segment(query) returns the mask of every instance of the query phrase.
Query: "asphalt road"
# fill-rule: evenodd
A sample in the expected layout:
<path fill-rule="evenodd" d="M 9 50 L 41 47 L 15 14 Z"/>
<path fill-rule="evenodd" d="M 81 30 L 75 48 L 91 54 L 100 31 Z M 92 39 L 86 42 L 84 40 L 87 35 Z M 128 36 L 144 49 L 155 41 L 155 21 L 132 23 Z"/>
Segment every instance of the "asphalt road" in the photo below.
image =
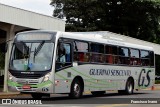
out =
<path fill-rule="evenodd" d="M 0 106 L 5 107 L 58 107 L 56 106 L 61 107 L 160 107 L 160 96 L 160 91 L 154 91 L 147 90 L 143 91 L 140 91 L 136 92 L 132 95 L 120 95 L 116 92 L 112 91 L 106 93 L 106 94 L 99 96 L 93 96 L 90 94 L 86 94 L 80 99 L 72 99 L 70 98 L 66 95 L 54 95 L 50 97 L 52 98 L 45 98 L 45 97 L 40 100 L 43 102 L 37 102 L 40 103 L 44 103 L 41 105 L 35 105 L 37 104 L 31 105 L 26 105 L 24 104 L 20 105 L 14 104 L 16 105 L 0 105 Z M 13 97 L 12 101 L 15 103 L 19 102 L 20 100 L 22 104 L 22 101 L 32 101 L 34 100 L 30 97 L 32 96 L 16 96 L 18 97 Z M 159 103 L 159 104 L 155 104 L 158 103 Z M 14 102 L 13 100 L 14 98 Z"/>

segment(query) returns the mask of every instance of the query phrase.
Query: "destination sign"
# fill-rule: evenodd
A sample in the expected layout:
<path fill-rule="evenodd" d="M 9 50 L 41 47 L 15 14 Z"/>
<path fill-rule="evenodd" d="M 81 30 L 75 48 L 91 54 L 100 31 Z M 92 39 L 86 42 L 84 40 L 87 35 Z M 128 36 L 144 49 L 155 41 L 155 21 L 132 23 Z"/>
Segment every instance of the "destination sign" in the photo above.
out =
<path fill-rule="evenodd" d="M 25 34 L 20 34 L 17 36 L 17 40 L 20 40 L 18 41 L 23 40 L 27 40 L 25 41 L 30 40 L 51 40 L 52 39 L 52 35 L 49 33 L 23 33 Z"/>

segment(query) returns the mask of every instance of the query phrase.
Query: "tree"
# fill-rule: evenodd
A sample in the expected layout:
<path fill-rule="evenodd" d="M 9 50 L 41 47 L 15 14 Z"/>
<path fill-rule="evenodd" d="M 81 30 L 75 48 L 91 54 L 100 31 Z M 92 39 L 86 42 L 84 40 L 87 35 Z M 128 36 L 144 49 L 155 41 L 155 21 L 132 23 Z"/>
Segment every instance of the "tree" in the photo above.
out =
<path fill-rule="evenodd" d="M 58 17 L 60 13 L 67 18 L 66 19 L 66 31 L 109 31 L 133 37 L 139 39 L 160 44 L 160 0 L 52 0 L 52 6 L 54 3 L 54 6 L 60 6 L 57 4 L 63 4 L 63 8 L 55 8 L 54 12 L 54 16 Z M 156 56 L 156 67 L 157 71 L 160 67 L 159 65 L 160 63 L 160 56 Z M 59 17 L 62 18 L 64 17 Z"/>
<path fill-rule="evenodd" d="M 63 12 L 64 2 L 63 1 L 65 0 L 51 0 L 51 1 L 50 5 L 54 6 L 55 10 L 54 8 L 53 16 L 58 18 L 62 18 L 60 19 L 64 18 L 63 14 L 64 16 Z"/>
<path fill-rule="evenodd" d="M 57 8 L 55 8 L 54 12 L 54 16 L 58 16 L 60 13 L 67 18 L 66 19 L 66 31 L 109 31 L 121 34 L 144 40 L 157 43 L 160 43 L 159 35 L 160 35 L 159 21 L 160 11 L 160 2 L 157 0 L 106 0 L 52 0 L 52 5 L 60 6 L 57 4 L 63 4 L 63 8 L 59 8 L 61 9 L 61 11 Z"/>

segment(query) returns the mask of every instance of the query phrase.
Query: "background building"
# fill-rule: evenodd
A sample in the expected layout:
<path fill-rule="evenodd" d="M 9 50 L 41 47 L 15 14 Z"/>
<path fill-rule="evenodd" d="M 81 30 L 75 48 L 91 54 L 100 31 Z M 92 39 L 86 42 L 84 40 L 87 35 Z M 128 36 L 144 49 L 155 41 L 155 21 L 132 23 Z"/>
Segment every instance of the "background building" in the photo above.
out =
<path fill-rule="evenodd" d="M 12 41 L 16 33 L 24 31 L 39 29 L 49 30 L 58 31 L 65 31 L 65 21 L 64 21 L 60 19 L 49 16 L 44 15 L 36 13 L 21 9 L 9 6 L 2 4 L 0 4 L 0 86 L 3 87 L 3 81 L 4 79 L 4 83 L 5 84 L 6 84 L 8 64 L 9 56 L 10 54 Z M 6 42 L 8 45 L 8 50 L 6 54 L 5 52 L 4 54 Z M 5 91 L 7 91 L 6 86 L 7 85 L 4 85 L 4 90 Z"/>

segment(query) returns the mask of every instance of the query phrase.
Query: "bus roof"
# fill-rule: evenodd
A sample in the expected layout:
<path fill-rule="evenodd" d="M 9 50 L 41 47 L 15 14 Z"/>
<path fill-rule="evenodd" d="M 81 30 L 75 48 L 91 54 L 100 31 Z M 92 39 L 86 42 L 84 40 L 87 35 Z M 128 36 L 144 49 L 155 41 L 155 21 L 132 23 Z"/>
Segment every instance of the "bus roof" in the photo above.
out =
<path fill-rule="evenodd" d="M 60 37 L 61 37 L 73 39 L 85 41 L 88 41 L 93 42 L 106 44 L 119 46 L 131 48 L 135 48 L 144 50 L 148 50 L 153 51 L 153 47 L 145 46 L 132 43 L 127 42 L 120 38 L 121 35 L 122 37 L 122 35 L 106 31 L 85 32 L 67 32 L 55 31 L 39 30 L 34 30 L 32 31 L 28 31 L 20 33 L 17 34 L 21 34 L 26 33 L 36 32 L 49 33 L 53 33 L 57 32 L 58 39 Z M 116 35 L 117 37 L 113 37 L 114 34 L 114 36 Z"/>
<path fill-rule="evenodd" d="M 105 31 L 107 32 L 62 32 L 64 38 L 70 38 L 85 41 L 89 41 L 94 42 L 107 44 L 112 45 L 123 46 L 121 47 L 135 48 L 144 50 L 148 50 L 153 51 L 153 48 L 152 47 L 140 45 L 126 42 L 124 41 L 120 38 L 116 38 L 111 35 L 120 35 L 118 34 L 117 34 L 109 32 Z"/>

